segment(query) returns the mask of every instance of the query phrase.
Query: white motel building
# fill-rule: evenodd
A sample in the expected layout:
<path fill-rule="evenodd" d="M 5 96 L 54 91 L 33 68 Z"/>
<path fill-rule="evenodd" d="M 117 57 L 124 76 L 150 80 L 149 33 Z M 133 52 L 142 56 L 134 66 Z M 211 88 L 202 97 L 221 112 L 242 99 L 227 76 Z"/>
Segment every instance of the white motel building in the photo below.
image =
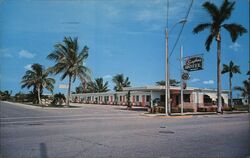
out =
<path fill-rule="evenodd" d="M 144 87 L 126 87 L 123 91 L 119 92 L 111 92 L 95 93 L 91 93 L 71 94 L 71 101 L 74 102 L 88 104 L 96 104 L 119 105 L 127 105 L 128 99 L 128 93 L 130 93 L 130 102 L 132 106 L 137 106 L 148 107 L 156 105 L 156 99 L 159 106 L 165 106 L 165 86 L 146 86 Z M 184 90 L 183 97 L 184 105 L 184 109 L 190 109 L 195 112 L 199 111 L 202 107 L 202 109 L 216 108 L 217 96 L 216 90 L 212 89 L 205 89 L 188 87 Z M 177 109 L 181 107 L 180 87 L 172 87 L 171 85 L 170 90 L 171 109 Z M 229 91 L 222 91 L 222 102 L 224 108 L 228 107 L 228 95 Z"/>

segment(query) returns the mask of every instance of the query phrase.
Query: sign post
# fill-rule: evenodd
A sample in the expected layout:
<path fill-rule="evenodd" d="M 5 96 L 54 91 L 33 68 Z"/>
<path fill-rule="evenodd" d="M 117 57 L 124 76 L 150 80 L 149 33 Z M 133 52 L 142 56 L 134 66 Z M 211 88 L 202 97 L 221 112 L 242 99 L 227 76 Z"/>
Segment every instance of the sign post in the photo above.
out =
<path fill-rule="evenodd" d="M 183 48 L 182 46 L 180 52 L 181 76 L 181 115 L 183 115 L 184 102 L 183 101 L 183 92 L 185 88 L 186 90 L 186 81 L 189 80 L 190 76 L 188 72 L 195 71 L 203 70 L 203 54 L 201 54 L 185 57 L 183 58 Z M 185 64 L 184 62 L 185 65 L 183 66 L 183 59 L 184 60 Z M 184 89 L 184 85 L 185 83 L 185 87 Z M 185 70 L 185 72 L 182 71 Z"/>

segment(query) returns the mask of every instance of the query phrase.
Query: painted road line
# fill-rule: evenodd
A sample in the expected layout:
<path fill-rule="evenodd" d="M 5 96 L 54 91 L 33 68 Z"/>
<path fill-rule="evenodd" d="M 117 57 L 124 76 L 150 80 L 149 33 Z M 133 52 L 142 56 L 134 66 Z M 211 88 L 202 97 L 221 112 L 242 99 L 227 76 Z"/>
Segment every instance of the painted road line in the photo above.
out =
<path fill-rule="evenodd" d="M 7 122 L 0 122 L 0 125 L 18 124 L 22 124 L 35 123 L 44 123 L 49 122 L 47 123 L 51 122 L 64 121 L 79 121 L 84 120 L 82 121 L 87 120 L 103 120 L 118 119 L 116 120 L 121 119 L 146 119 L 143 117 L 137 116 L 134 116 L 130 117 L 118 117 L 120 118 L 114 117 L 94 118 L 76 118 L 60 119 L 48 120 L 46 119 L 34 121 L 34 120 L 23 121 Z"/>

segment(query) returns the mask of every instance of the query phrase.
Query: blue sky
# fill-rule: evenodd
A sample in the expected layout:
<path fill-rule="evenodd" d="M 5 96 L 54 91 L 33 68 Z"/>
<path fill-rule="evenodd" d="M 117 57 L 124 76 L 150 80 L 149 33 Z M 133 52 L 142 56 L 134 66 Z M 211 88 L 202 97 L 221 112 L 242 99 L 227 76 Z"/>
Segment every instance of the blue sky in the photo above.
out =
<path fill-rule="evenodd" d="M 167 4 L 167 0 L 70 0 L 1 0 L 0 5 L 0 51 L 1 63 L 0 72 L 1 90 L 12 90 L 14 94 L 19 91 L 27 92 L 29 90 L 20 88 L 20 82 L 21 78 L 32 63 L 39 63 L 47 67 L 53 65 L 53 62 L 47 60 L 46 57 L 53 49 L 54 44 L 62 41 L 65 36 L 78 37 L 81 49 L 86 44 L 89 48 L 89 57 L 86 61 L 86 65 L 92 70 L 92 78 L 101 77 L 110 82 L 110 88 L 113 88 L 111 77 L 119 73 L 129 77 L 133 86 L 153 85 L 156 81 L 163 80 L 165 75 L 165 35 Z M 184 56 L 199 54 L 204 54 L 204 70 L 190 73 L 191 77 L 188 82 L 188 86 L 207 88 L 216 88 L 216 44 L 214 40 L 210 52 L 205 52 L 204 43 L 208 32 L 203 32 L 198 35 L 192 34 L 192 30 L 199 22 L 206 22 L 210 20 L 206 12 L 200 7 L 205 0 L 195 0 L 180 40 L 170 59 L 170 77 L 178 80 L 180 78 L 179 53 L 181 44 L 184 48 Z M 228 32 L 222 31 L 222 63 L 228 64 L 230 60 L 240 66 L 242 74 L 233 76 L 233 85 L 241 85 L 241 82 L 247 78 L 246 73 L 248 69 L 249 49 L 249 33 L 246 34 L 239 38 L 236 43 L 232 43 Z M 170 0 L 169 21 L 169 28 L 185 16 L 188 8 L 191 1 L 175 0 Z M 249 0 L 241 0 L 236 2 L 236 6 L 231 19 L 226 23 L 235 22 L 242 24 L 245 28 L 249 28 Z M 180 25 L 178 25 L 169 33 L 169 46 L 171 51 L 180 29 Z M 55 92 L 65 92 L 66 90 L 59 89 L 59 84 L 66 84 L 68 80 L 59 81 L 60 74 L 56 78 Z M 228 75 L 222 75 L 222 85 L 223 89 L 228 89 Z M 209 0 L 217 4 L 221 4 L 222 0 Z M 73 84 L 73 88 L 79 84 L 79 80 Z"/>

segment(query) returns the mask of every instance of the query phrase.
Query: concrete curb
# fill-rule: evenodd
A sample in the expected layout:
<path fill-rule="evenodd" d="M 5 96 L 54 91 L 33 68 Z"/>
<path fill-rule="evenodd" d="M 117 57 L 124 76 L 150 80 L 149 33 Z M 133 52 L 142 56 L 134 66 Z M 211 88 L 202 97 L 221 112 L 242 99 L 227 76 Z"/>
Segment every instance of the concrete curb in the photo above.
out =
<path fill-rule="evenodd" d="M 194 116 L 190 115 L 177 115 L 167 116 L 163 114 L 149 114 L 143 113 L 145 114 L 140 114 L 140 116 L 152 117 L 165 118 L 191 118 Z"/>
<path fill-rule="evenodd" d="M 207 116 L 205 117 L 214 116 L 222 116 L 234 114 L 248 114 L 248 112 L 246 111 L 234 111 L 232 112 L 224 112 L 223 114 L 219 114 L 215 112 L 208 112 L 192 113 L 185 113 L 182 115 L 179 113 L 172 114 L 169 116 L 164 115 L 166 114 L 153 114 L 147 113 L 141 114 L 141 116 L 154 117 L 169 118 L 191 118 L 195 116 L 198 117 Z"/>
<path fill-rule="evenodd" d="M 17 106 L 21 106 L 25 108 L 34 109 L 41 109 L 42 107 L 31 105 L 26 104 L 22 103 L 15 102 L 1 101 L 2 102 L 9 104 L 16 105 Z"/>

